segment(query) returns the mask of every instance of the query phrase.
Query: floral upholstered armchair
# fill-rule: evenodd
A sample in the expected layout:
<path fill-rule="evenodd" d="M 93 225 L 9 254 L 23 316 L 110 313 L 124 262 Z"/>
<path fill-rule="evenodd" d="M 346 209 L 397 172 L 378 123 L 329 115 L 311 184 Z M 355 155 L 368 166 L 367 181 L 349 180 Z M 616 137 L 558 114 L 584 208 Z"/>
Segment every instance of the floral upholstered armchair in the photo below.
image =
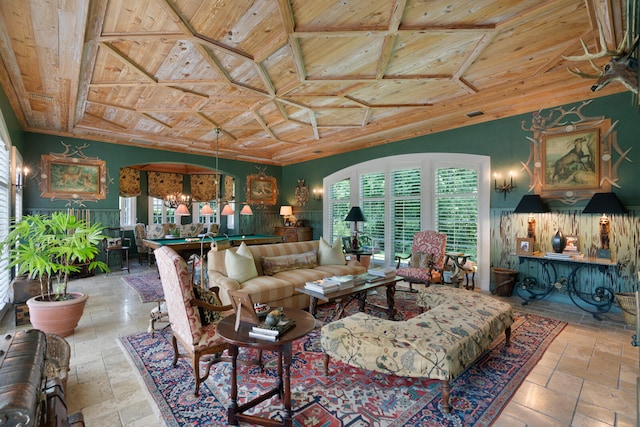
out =
<path fill-rule="evenodd" d="M 155 250 L 156 261 L 160 275 L 167 309 L 172 332 L 172 341 L 174 353 L 173 366 L 177 365 L 179 354 L 178 343 L 190 355 L 195 379 L 195 396 L 199 395 L 200 384 L 208 377 L 212 364 L 222 361 L 222 353 L 227 348 L 227 344 L 217 333 L 217 324 L 224 315 L 231 314 L 232 305 L 221 306 L 216 292 L 207 292 L 192 285 L 187 265 L 183 258 L 166 245 Z M 200 358 L 207 355 L 214 355 L 208 359 L 203 374 L 200 368 Z"/>
<path fill-rule="evenodd" d="M 412 246 L 412 253 L 408 256 L 396 256 L 397 266 L 396 274 L 404 278 L 404 281 L 409 283 L 410 290 L 414 292 L 413 283 L 422 283 L 428 285 L 432 283 L 442 283 L 446 248 L 446 235 L 432 230 L 426 231 L 421 231 L 415 234 Z M 409 259 L 408 267 L 400 268 L 400 263 L 402 259 Z"/>

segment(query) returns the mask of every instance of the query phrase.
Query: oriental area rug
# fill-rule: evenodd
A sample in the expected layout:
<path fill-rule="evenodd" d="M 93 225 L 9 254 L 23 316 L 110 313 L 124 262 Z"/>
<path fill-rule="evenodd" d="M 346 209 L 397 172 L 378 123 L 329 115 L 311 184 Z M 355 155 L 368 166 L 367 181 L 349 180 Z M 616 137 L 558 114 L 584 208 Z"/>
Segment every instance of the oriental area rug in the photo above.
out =
<path fill-rule="evenodd" d="M 132 275 L 121 276 L 122 280 L 139 295 L 141 302 L 145 303 L 148 302 L 153 302 L 157 300 L 163 298 L 163 288 L 157 272 L 156 270 L 155 272 Z"/>
<path fill-rule="evenodd" d="M 319 342 L 320 330 L 316 329 L 304 338 L 294 343 L 294 359 L 291 369 L 292 402 L 294 411 L 294 427 L 369 426 L 490 426 L 555 338 L 565 326 L 564 322 L 529 314 L 516 313 L 516 321 L 512 327 L 511 347 L 504 347 L 504 335 L 493 343 L 489 350 L 451 384 L 451 414 L 441 413 L 440 383 L 436 381 L 397 377 L 351 367 L 340 362 L 331 361 L 329 376 L 325 376 L 323 366 L 323 353 Z M 227 408 L 229 404 L 231 363 L 219 363 L 213 367 L 211 375 L 201 387 L 199 398 L 193 396 L 194 378 L 187 359 L 180 359 L 177 368 L 172 367 L 173 350 L 170 343 L 171 335 L 168 329 L 155 333 L 155 339 L 146 333 L 120 338 L 120 344 L 137 370 L 168 426 L 227 426 Z M 277 379 L 277 360 L 269 351 L 262 356 L 266 367 L 263 374 L 256 365 L 238 365 L 239 404 L 249 400 L 274 386 Z M 250 413 L 275 419 L 281 419 L 284 407 L 276 396 L 255 407 Z M 403 314 L 409 316 L 417 314 L 413 295 L 399 291 L 396 295 L 396 305 Z M 333 308 L 324 305 L 317 316 L 330 318 Z M 243 348 L 240 356 L 252 359 L 258 356 Z M 385 299 L 379 296 L 370 299 L 383 303 Z"/>

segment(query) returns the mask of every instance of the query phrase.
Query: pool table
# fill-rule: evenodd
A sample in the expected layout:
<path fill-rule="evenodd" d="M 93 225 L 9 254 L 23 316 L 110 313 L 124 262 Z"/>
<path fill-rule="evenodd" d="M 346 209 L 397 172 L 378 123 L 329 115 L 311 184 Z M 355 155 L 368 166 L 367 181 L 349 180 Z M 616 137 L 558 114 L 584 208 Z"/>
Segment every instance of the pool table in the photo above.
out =
<path fill-rule="evenodd" d="M 255 245 L 277 243 L 282 243 L 284 239 L 280 236 L 261 234 L 248 234 L 246 235 L 219 235 L 215 237 L 207 236 L 203 238 L 196 237 L 192 238 L 175 238 L 153 239 L 144 239 L 143 243 L 152 249 L 156 249 L 162 246 L 167 246 L 173 249 L 184 258 L 186 259 L 193 254 L 200 254 L 202 250 L 206 252 L 209 248 L 213 241 L 218 242 L 223 242 L 228 241 L 231 246 L 239 246 L 243 241 L 248 245 Z"/>

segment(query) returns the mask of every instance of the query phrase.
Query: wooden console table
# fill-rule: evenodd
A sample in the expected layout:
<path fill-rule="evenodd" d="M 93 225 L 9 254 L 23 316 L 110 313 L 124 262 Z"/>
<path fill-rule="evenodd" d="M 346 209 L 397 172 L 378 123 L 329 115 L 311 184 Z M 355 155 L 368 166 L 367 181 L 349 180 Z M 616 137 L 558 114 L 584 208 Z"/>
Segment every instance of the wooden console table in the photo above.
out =
<path fill-rule="evenodd" d="M 274 235 L 283 237 L 284 242 L 295 242 L 308 241 L 312 240 L 312 227 L 282 226 L 277 226 L 276 225 Z"/>
<path fill-rule="evenodd" d="M 593 257 L 573 258 L 560 258 L 540 254 L 538 255 L 518 255 L 520 263 L 529 262 L 539 263 L 541 267 L 541 277 L 526 277 L 516 284 L 515 290 L 517 295 L 524 300 L 523 305 L 545 298 L 555 290 L 566 286 L 568 296 L 577 307 L 592 314 L 596 319 L 601 320 L 597 315 L 609 311 L 614 302 L 613 281 L 613 275 L 617 273 L 619 264 L 614 260 Z M 583 269 L 599 270 L 605 277 L 600 284 L 593 286 L 591 290 L 586 290 L 578 274 Z M 557 268 L 563 265 L 570 269 L 569 275 L 559 277 Z"/>

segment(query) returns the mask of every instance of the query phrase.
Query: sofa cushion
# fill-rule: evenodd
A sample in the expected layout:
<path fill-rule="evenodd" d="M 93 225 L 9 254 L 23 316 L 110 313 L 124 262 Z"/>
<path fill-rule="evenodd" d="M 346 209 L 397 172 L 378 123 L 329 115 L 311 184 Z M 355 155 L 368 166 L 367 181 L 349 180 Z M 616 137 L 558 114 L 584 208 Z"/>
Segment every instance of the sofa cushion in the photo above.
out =
<path fill-rule="evenodd" d="M 303 268 L 312 268 L 317 266 L 317 255 L 315 251 L 309 251 L 304 253 L 270 257 L 262 257 L 261 260 L 263 274 L 270 276 L 280 272 L 285 271 Z"/>
<path fill-rule="evenodd" d="M 227 250 L 225 254 L 225 267 L 228 277 L 236 280 L 241 283 L 245 282 L 250 279 L 258 276 L 253 257 L 246 244 L 243 242 L 236 252 Z"/>
<path fill-rule="evenodd" d="M 319 265 L 342 265 L 346 264 L 346 260 L 342 248 L 342 244 L 340 239 L 336 240 L 332 246 L 328 243 L 321 237 L 319 241 L 319 245 L 318 260 Z"/>
<path fill-rule="evenodd" d="M 354 275 L 366 273 L 367 269 L 363 266 L 359 265 L 326 265 L 322 266 L 318 266 L 314 269 L 329 275 L 327 277 L 333 276 Z"/>
<path fill-rule="evenodd" d="M 215 292 L 204 289 L 197 285 L 194 285 L 193 288 L 195 298 L 199 300 L 203 301 L 211 305 L 218 306 L 222 305 L 217 296 Z M 198 307 L 198 312 L 199 310 L 202 325 L 206 325 L 211 324 L 218 321 L 222 317 L 220 312 L 209 310 L 202 307 Z"/>
<path fill-rule="evenodd" d="M 280 300 L 292 297 L 295 292 L 295 288 L 294 284 L 286 280 L 283 280 L 273 276 L 257 276 L 241 284 L 241 291 L 251 295 L 251 298 L 254 303 L 270 303 L 273 301 Z M 303 270 L 294 270 L 298 272 Z"/>

